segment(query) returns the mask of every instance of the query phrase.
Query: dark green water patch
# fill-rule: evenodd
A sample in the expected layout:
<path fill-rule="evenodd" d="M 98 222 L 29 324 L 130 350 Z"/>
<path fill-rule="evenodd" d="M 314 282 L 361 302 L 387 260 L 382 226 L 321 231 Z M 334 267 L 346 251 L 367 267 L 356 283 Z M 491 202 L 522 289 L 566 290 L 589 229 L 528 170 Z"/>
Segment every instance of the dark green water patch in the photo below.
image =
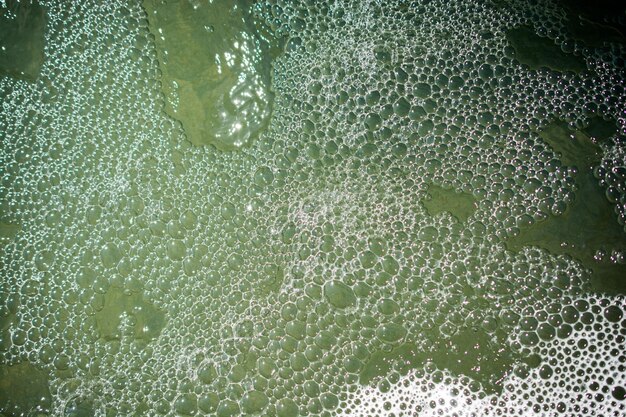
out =
<path fill-rule="evenodd" d="M 503 390 L 502 383 L 504 379 L 512 370 L 516 359 L 508 346 L 503 342 L 504 337 L 495 337 L 478 328 L 465 328 L 454 334 L 440 349 L 433 349 L 431 360 L 441 369 L 446 369 L 458 376 L 465 375 L 480 383 L 484 390 L 488 393 L 499 393 Z"/>
<path fill-rule="evenodd" d="M 44 412 L 48 410 L 51 404 L 51 395 L 49 391 L 47 375 L 28 362 L 23 362 L 18 364 L 9 366 L 5 365 L 0 365 L 0 415 L 12 416 L 37 415 L 36 411 Z"/>
<path fill-rule="evenodd" d="M 615 122 L 607 122 L 600 118 L 593 118 L 588 127 L 582 130 L 572 131 L 565 122 L 559 121 L 554 122 L 544 128 L 539 134 L 558 154 L 560 160 L 564 165 L 575 166 L 580 169 L 585 169 L 599 162 L 602 156 L 602 150 L 598 144 L 615 133 L 616 129 Z"/>
<path fill-rule="evenodd" d="M 623 33 L 614 27 L 604 24 L 594 22 L 584 17 L 575 15 L 569 15 L 566 25 L 567 30 L 573 38 L 578 40 L 590 47 L 600 48 L 605 45 L 606 42 L 621 43 L 626 42 L 626 38 Z"/>
<path fill-rule="evenodd" d="M 477 200 L 470 194 L 453 190 L 448 190 L 436 185 L 430 185 L 427 191 L 427 197 L 422 200 L 422 203 L 430 215 L 433 216 L 441 212 L 448 212 L 461 222 L 466 221 L 475 211 L 477 207 Z"/>
<path fill-rule="evenodd" d="M 582 132 L 586 134 L 590 139 L 596 143 L 604 142 L 605 141 L 612 136 L 617 132 L 617 124 L 614 119 L 606 120 L 600 116 L 596 116 L 591 119 L 589 123 L 586 127 L 582 129 Z"/>
<path fill-rule="evenodd" d="M 575 166 L 580 170 L 575 180 L 578 188 L 575 199 L 562 216 L 554 216 L 523 229 L 519 235 L 508 240 L 506 245 L 509 249 L 517 251 L 526 246 L 535 246 L 543 248 L 555 254 L 566 254 L 582 262 L 585 267 L 591 270 L 591 285 L 593 290 L 614 293 L 626 293 L 626 266 L 608 260 L 612 250 L 626 250 L 626 234 L 620 226 L 613 206 L 606 197 L 605 192 L 599 185 L 592 172 L 592 168 L 600 162 L 602 151 L 598 144 L 615 134 L 617 129 L 615 121 L 594 117 L 585 129 L 573 131 L 563 122 L 557 121 L 544 128 L 539 134 L 558 154 L 559 158 L 564 165 Z M 599 253 L 605 254 L 602 261 L 595 259 Z"/>
<path fill-rule="evenodd" d="M 583 58 L 566 53 L 550 39 L 538 36 L 532 29 L 524 26 L 510 29 L 506 32 L 506 37 L 509 42 L 515 51 L 515 57 L 520 63 L 528 65 L 532 69 L 538 69 L 546 67 L 556 71 L 567 71 L 580 72 L 586 69 L 586 65 Z"/>
<path fill-rule="evenodd" d="M 374 380 L 387 375 L 396 363 L 401 363 L 405 369 L 413 369 L 423 365 L 427 357 L 414 343 L 406 343 L 397 347 L 390 351 L 377 351 L 371 354 L 370 358 L 363 366 L 359 375 L 359 382 L 365 386 Z"/>
<path fill-rule="evenodd" d="M 44 61 L 44 53 L 46 18 L 45 9 L 36 1 L 30 1 L 8 0 L 5 7 L 0 6 L 0 75 L 7 75 L 21 79 L 32 81 L 37 78 Z"/>
<path fill-rule="evenodd" d="M 593 39 L 604 40 L 609 40 L 618 32 L 622 37 L 626 36 L 626 27 L 623 23 L 619 23 L 619 17 L 624 15 L 626 11 L 626 2 L 613 0 L 600 0 L 591 2 L 586 0 L 559 0 L 559 2 L 564 9 L 570 21 L 580 17 L 585 26 L 586 22 L 598 24 L 595 28 L 601 31 L 591 34 L 592 26 L 582 30 Z M 607 29 L 613 29 L 610 33 Z M 583 41 L 588 40 L 583 37 Z M 606 25 L 607 22 L 611 26 Z"/>
<path fill-rule="evenodd" d="M 593 258 L 600 250 L 610 254 L 611 250 L 626 250 L 626 234 L 618 223 L 613 206 L 607 199 L 590 170 L 579 173 L 577 179 L 578 189 L 575 200 L 562 216 L 551 216 L 546 220 L 521 230 L 519 235 L 506 241 L 507 249 L 518 251 L 525 246 L 535 246 L 543 248 L 554 254 L 567 254 L 580 261 L 587 268 L 591 270 L 591 286 L 593 291 L 613 293 L 626 293 L 626 265 L 616 264 L 606 260 L 600 262 Z"/>
<path fill-rule="evenodd" d="M 140 293 L 126 293 L 123 289 L 116 287 L 110 287 L 104 296 L 104 303 L 102 309 L 96 312 L 96 322 L 100 336 L 107 340 L 112 340 L 119 339 L 124 333 L 136 338 L 147 339 L 152 339 L 157 337 L 165 325 L 166 321 L 164 312 L 158 309 L 153 305 L 145 300 Z"/>
<path fill-rule="evenodd" d="M 181 122 L 188 140 L 195 145 L 212 145 L 222 150 L 234 150 L 250 144 L 268 124 L 273 100 L 271 88 L 271 57 L 276 48 L 267 44 L 267 37 L 258 35 L 251 11 L 253 2 L 246 0 L 221 0 L 193 4 L 187 1 L 161 2 L 154 0 L 144 0 L 143 5 L 147 14 L 150 30 L 155 37 L 158 59 L 163 76 L 162 83 L 167 113 Z"/>

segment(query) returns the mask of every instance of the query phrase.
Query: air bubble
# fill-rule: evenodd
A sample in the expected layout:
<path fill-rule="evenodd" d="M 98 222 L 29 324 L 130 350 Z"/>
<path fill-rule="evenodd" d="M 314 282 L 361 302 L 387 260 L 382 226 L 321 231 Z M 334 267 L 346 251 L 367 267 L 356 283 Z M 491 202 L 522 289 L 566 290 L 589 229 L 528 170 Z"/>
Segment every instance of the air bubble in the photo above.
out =
<path fill-rule="evenodd" d="M 356 297 L 353 290 L 345 284 L 339 281 L 328 281 L 324 286 L 324 295 L 330 304 L 338 308 L 345 308 L 353 306 L 356 304 Z"/>

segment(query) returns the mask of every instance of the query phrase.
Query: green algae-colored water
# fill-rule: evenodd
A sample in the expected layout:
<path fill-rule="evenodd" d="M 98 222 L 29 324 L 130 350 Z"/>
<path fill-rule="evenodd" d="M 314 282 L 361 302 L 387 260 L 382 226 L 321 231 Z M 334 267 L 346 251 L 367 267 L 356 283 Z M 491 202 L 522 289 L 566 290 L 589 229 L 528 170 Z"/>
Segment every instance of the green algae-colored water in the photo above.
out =
<path fill-rule="evenodd" d="M 592 7 L 575 0 L 414 1 L 160 0 L 71 2 L 0 0 L 0 416 L 412 416 L 459 415 L 555 416 L 620 415 L 626 414 L 626 319 L 626 183 L 624 63 L 624 8 L 600 0 Z"/>

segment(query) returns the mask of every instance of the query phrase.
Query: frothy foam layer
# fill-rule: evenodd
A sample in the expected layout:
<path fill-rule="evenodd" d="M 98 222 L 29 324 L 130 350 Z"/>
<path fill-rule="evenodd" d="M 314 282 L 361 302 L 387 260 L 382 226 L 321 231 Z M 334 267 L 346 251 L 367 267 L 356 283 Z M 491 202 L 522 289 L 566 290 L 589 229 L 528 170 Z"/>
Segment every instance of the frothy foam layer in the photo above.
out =
<path fill-rule="evenodd" d="M 289 39 L 273 65 L 274 111 L 267 127 L 251 145 L 233 153 L 192 145 L 187 129 L 164 111 L 164 72 L 146 10 L 134 2 L 43 2 L 49 21 L 43 67 L 35 82 L 0 77 L 0 94 L 3 98 L 0 197 L 0 375 L 37 381 L 32 399 L 24 388 L 24 402 L 0 404 L 2 413 L 64 415 L 310 415 L 474 412 L 481 415 L 621 414 L 624 403 L 623 357 L 624 317 L 623 283 L 616 279 L 606 286 L 605 277 L 571 254 L 598 257 L 594 264 L 617 272 L 622 267 L 618 237 L 622 228 L 613 212 L 623 190 L 623 94 L 619 43 L 587 47 L 571 37 L 560 5 L 549 2 L 480 3 L 468 2 L 259 2 L 247 10 L 269 35 Z M 585 62 L 579 73 L 530 67 L 519 60 L 506 34 L 522 26 Z M 566 242 L 557 253 L 543 239 L 525 238 L 542 225 L 561 238 L 555 218 L 568 220 L 576 207 L 576 216 L 596 216 L 617 229 L 610 240 L 592 226 L 579 229 L 593 238 Z M 551 128 L 562 119 L 575 139 L 559 149 Z M 598 117 L 614 128 L 594 145 L 592 127 Z M 576 142 L 599 157 L 584 166 Z M 195 76 L 215 64 L 187 68 Z M 205 34 L 189 36 L 200 45 L 207 45 Z M 568 247 L 594 241 L 593 247 Z"/>

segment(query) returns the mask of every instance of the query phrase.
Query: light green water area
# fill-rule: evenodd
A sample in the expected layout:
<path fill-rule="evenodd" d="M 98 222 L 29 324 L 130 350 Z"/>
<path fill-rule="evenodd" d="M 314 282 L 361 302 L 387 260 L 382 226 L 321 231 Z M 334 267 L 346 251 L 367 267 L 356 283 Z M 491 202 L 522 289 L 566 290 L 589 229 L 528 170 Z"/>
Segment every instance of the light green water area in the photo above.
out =
<path fill-rule="evenodd" d="M 0 0 L 0 417 L 113 416 L 619 416 L 626 415 L 626 177 L 625 8 L 612 1 L 552 0 L 360 0 L 120 0 L 104 1 Z"/>

